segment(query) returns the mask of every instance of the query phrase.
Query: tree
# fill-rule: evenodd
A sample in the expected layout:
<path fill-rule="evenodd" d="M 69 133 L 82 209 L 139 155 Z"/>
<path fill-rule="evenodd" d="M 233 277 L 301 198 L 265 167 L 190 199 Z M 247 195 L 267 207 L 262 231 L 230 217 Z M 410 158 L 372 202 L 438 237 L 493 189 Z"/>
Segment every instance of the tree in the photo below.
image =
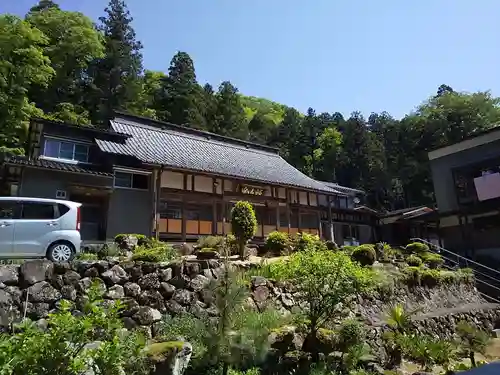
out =
<path fill-rule="evenodd" d="M 288 261 L 276 262 L 271 265 L 271 271 L 274 277 L 279 280 L 293 280 L 294 285 L 298 288 L 298 298 L 308 307 L 305 311 L 308 333 L 308 338 L 304 343 L 304 347 L 313 350 L 318 347 L 317 338 L 318 329 L 330 320 L 336 318 L 341 315 L 337 308 L 341 302 L 344 306 L 348 304 L 352 296 L 368 287 L 372 281 L 371 271 L 362 267 L 343 252 L 334 252 L 311 249 L 292 254 Z"/>
<path fill-rule="evenodd" d="M 315 151 L 315 157 L 317 164 L 316 177 L 325 181 L 337 181 L 337 173 L 336 173 L 342 152 L 342 135 L 335 127 L 328 127 L 318 136 L 317 143 L 318 148 Z"/>
<path fill-rule="evenodd" d="M 140 78 L 142 71 L 142 57 L 141 52 L 142 44 L 136 40 L 136 35 L 132 25 L 133 20 L 123 0 L 110 0 L 109 4 L 105 11 L 108 16 L 99 18 L 101 23 L 100 28 L 104 36 L 105 55 L 102 59 L 98 59 L 91 65 L 90 74 L 92 81 L 89 86 L 88 108 L 91 114 L 91 119 L 95 122 L 103 122 L 112 117 L 115 109 L 133 110 L 140 94 L 141 85 Z"/>
<path fill-rule="evenodd" d="M 77 12 L 62 11 L 57 7 L 49 7 L 39 11 L 31 11 L 27 16 L 27 21 L 46 35 L 49 41 L 43 48 L 44 55 L 48 57 L 55 72 L 55 76 L 47 87 L 41 86 L 34 86 L 30 93 L 31 99 L 42 109 L 46 112 L 53 112 L 57 106 L 67 102 L 66 110 L 73 106 L 80 117 L 84 111 L 81 107 L 83 103 L 83 80 L 90 62 L 105 55 L 101 34 L 95 29 L 91 20 L 82 14 Z"/>
<path fill-rule="evenodd" d="M 239 253 L 241 258 L 245 258 L 245 246 L 249 240 L 253 237 L 257 229 L 257 222 L 254 210 L 251 204 L 245 201 L 237 201 L 231 211 L 231 228 L 239 247 Z"/>
<path fill-rule="evenodd" d="M 206 128 L 202 110 L 203 100 L 202 90 L 196 80 L 194 64 L 190 56 L 185 52 L 177 52 L 172 59 L 171 62 L 168 75 L 162 79 L 158 111 L 160 119 L 174 123 L 200 129 Z"/>
<path fill-rule="evenodd" d="M 247 140 L 248 134 L 248 129 L 244 111 L 240 101 L 237 88 L 233 86 L 230 82 L 226 81 L 219 86 L 219 89 L 216 95 L 216 108 L 214 120 L 214 127 L 210 130 L 219 134 Z"/>
<path fill-rule="evenodd" d="M 29 101 L 27 96 L 29 88 L 33 85 L 47 86 L 54 73 L 48 57 L 43 55 L 43 48 L 49 42 L 41 31 L 33 27 L 29 23 L 11 15 L 0 16 L 0 54 L 2 58 L 0 62 L 0 151 L 22 153 L 21 147 L 27 122 L 31 116 L 42 116 L 42 111 Z"/>
<path fill-rule="evenodd" d="M 268 114 L 258 111 L 254 115 L 248 124 L 249 136 L 249 140 L 255 142 L 263 144 L 270 138 L 276 127 L 273 121 Z"/>
<path fill-rule="evenodd" d="M 486 332 L 473 326 L 465 321 L 462 321 L 457 324 L 457 333 L 460 339 L 460 344 L 462 349 L 468 357 L 470 359 L 472 367 L 476 367 L 475 353 L 479 353 L 484 355 L 488 346 L 490 342 L 490 335 Z"/>
<path fill-rule="evenodd" d="M 33 6 L 30 10 L 30 13 L 38 12 L 43 11 L 49 9 L 60 9 L 58 4 L 55 3 L 51 0 L 40 0 L 37 5 Z"/>

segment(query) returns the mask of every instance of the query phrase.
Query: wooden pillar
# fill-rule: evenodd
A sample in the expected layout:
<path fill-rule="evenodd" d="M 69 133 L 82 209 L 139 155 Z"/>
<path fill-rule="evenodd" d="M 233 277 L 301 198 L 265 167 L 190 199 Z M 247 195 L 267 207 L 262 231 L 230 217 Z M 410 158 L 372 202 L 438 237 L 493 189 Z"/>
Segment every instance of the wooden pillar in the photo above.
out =
<path fill-rule="evenodd" d="M 287 188 L 285 189 L 286 195 L 286 209 L 287 221 L 288 233 L 290 234 L 291 223 L 290 216 L 291 218 L 290 205 L 290 193 L 288 189 Z"/>
<path fill-rule="evenodd" d="M 297 210 L 298 220 L 298 231 L 300 234 L 302 225 L 301 218 L 301 211 L 300 206 L 299 206 Z M 300 200 L 299 199 L 299 203 L 300 205 Z"/>
<path fill-rule="evenodd" d="M 160 223 L 159 210 L 160 203 L 161 197 L 161 180 L 163 171 L 163 167 L 160 167 L 156 172 L 156 178 L 154 192 L 154 222 L 155 240 L 159 240 Z"/>
<path fill-rule="evenodd" d="M 279 231 L 280 227 L 280 206 L 278 201 L 276 209 L 276 231 Z"/>
<path fill-rule="evenodd" d="M 217 199 L 213 199 L 212 202 L 212 235 L 217 235 Z"/>
<path fill-rule="evenodd" d="M 184 196 L 181 202 L 181 208 L 182 226 L 182 241 L 185 242 L 186 240 L 186 214 L 185 205 Z"/>
<path fill-rule="evenodd" d="M 332 221 L 332 209 L 331 204 L 332 204 L 330 196 L 327 196 L 328 210 L 328 216 L 329 232 L 330 240 L 334 242 L 335 242 L 334 227 L 334 225 Z"/>
<path fill-rule="evenodd" d="M 321 218 L 321 212 L 319 211 L 317 211 L 318 223 L 318 231 L 320 239 L 324 238 L 323 237 L 322 231 Z"/>

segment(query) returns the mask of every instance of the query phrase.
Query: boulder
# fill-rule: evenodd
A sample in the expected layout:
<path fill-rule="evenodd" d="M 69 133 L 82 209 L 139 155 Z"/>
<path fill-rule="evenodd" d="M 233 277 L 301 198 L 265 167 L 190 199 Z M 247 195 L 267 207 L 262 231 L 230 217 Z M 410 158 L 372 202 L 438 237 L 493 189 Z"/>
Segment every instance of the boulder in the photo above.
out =
<path fill-rule="evenodd" d="M 172 299 L 182 305 L 190 305 L 193 299 L 193 297 L 192 293 L 187 290 L 183 289 L 176 289 L 174 293 Z"/>
<path fill-rule="evenodd" d="M 136 298 L 140 295 L 141 291 L 141 287 L 137 284 L 132 282 L 126 282 L 124 286 L 124 291 L 125 295 L 129 297 Z"/>
<path fill-rule="evenodd" d="M 161 274 L 161 280 L 165 282 L 167 282 L 171 280 L 173 276 L 172 268 L 167 268 L 162 270 L 160 276 Z"/>
<path fill-rule="evenodd" d="M 177 315 L 182 314 L 186 312 L 186 308 L 181 305 L 177 302 L 173 300 L 172 300 L 165 302 L 165 306 L 168 313 L 172 315 Z"/>
<path fill-rule="evenodd" d="M 112 268 L 102 273 L 102 277 L 105 282 L 109 285 L 118 284 L 123 284 L 128 281 L 129 277 L 122 267 L 118 265 L 114 265 Z"/>
<path fill-rule="evenodd" d="M 174 341 L 169 342 L 163 342 L 150 344 L 146 349 L 149 359 L 155 364 L 155 371 L 151 374 L 156 375 L 182 375 L 188 367 L 192 353 L 192 347 L 188 342 Z"/>
<path fill-rule="evenodd" d="M 84 277 L 88 277 L 92 278 L 95 277 L 99 277 L 100 274 L 98 269 L 95 267 L 90 267 L 92 268 L 88 268 L 84 273 Z"/>
<path fill-rule="evenodd" d="M 45 281 L 41 281 L 31 286 L 24 292 L 28 294 L 28 302 L 35 302 L 52 303 L 56 301 L 62 297 L 60 292 L 47 282 Z"/>
<path fill-rule="evenodd" d="M 160 321 L 162 317 L 161 312 L 153 308 L 146 306 L 142 306 L 140 307 L 139 307 L 137 312 L 134 314 L 133 318 L 142 325 L 150 325 L 155 322 Z"/>
<path fill-rule="evenodd" d="M 62 297 L 66 299 L 71 301 L 75 301 L 77 297 L 77 293 L 76 288 L 72 285 L 66 285 L 61 288 L 61 293 Z"/>
<path fill-rule="evenodd" d="M 176 289 L 174 286 L 166 282 L 161 282 L 159 290 L 160 292 L 165 299 L 170 299 L 173 295 Z"/>
<path fill-rule="evenodd" d="M 6 286 L 3 290 L 9 294 L 12 298 L 13 302 L 17 305 L 20 305 L 22 301 L 22 292 L 20 288 L 16 286 Z"/>
<path fill-rule="evenodd" d="M 200 291 L 206 286 L 209 284 L 210 280 L 206 277 L 202 275 L 197 275 L 190 281 L 189 286 L 190 289 L 196 292 Z"/>
<path fill-rule="evenodd" d="M 70 270 L 64 274 L 63 277 L 64 284 L 69 285 L 77 285 L 79 280 L 81 279 L 81 278 L 80 274 L 75 271 L 71 270 Z"/>
<path fill-rule="evenodd" d="M 141 305 L 153 307 L 161 312 L 165 312 L 164 300 L 161 294 L 156 290 L 147 290 L 142 292 L 138 299 L 139 304 Z"/>
<path fill-rule="evenodd" d="M 0 282 L 6 285 L 17 285 L 19 281 L 19 268 L 21 268 L 17 265 L 3 265 L 1 266 L 0 267 Z"/>
<path fill-rule="evenodd" d="M 71 264 L 68 262 L 60 262 L 58 263 L 54 263 L 54 272 L 57 274 L 63 274 L 70 270 L 71 270 Z"/>
<path fill-rule="evenodd" d="M 24 262 L 20 267 L 20 273 L 21 277 L 25 284 L 29 285 L 33 285 L 39 282 L 51 279 L 54 269 L 54 264 L 48 260 L 42 259 L 37 259 Z"/>
<path fill-rule="evenodd" d="M 150 273 L 152 274 L 147 274 L 140 278 L 138 282 L 138 283 L 142 290 L 148 289 L 158 289 L 160 286 L 160 278 L 158 274 L 156 273 Z"/>
<path fill-rule="evenodd" d="M 121 311 L 121 316 L 131 317 L 136 314 L 139 310 L 140 305 L 139 304 L 135 299 L 128 297 L 126 297 L 121 300 L 122 304 L 123 303 L 124 307 Z"/>
<path fill-rule="evenodd" d="M 27 304 L 23 302 L 23 311 L 26 310 L 26 312 L 27 316 L 34 320 L 45 318 L 48 316 L 50 309 L 50 305 L 47 303 L 42 302 L 40 303 L 34 303 L 28 302 Z"/>
<path fill-rule="evenodd" d="M 255 288 L 261 286 L 267 286 L 268 284 L 268 280 L 265 278 L 261 276 L 252 276 L 251 279 L 251 284 L 253 288 Z"/>
<path fill-rule="evenodd" d="M 120 285 L 115 285 L 111 287 L 110 287 L 107 292 L 105 296 L 107 298 L 115 300 L 121 299 L 125 297 L 124 289 L 125 288 Z"/>

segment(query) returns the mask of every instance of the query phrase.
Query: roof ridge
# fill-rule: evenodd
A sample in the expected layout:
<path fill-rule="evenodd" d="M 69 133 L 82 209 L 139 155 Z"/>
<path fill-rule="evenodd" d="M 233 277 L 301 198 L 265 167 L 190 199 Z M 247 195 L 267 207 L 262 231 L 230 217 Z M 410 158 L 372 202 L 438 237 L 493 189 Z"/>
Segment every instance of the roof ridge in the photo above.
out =
<path fill-rule="evenodd" d="M 195 139 L 198 141 L 214 144 L 222 145 L 226 147 L 230 147 L 235 149 L 246 150 L 267 155 L 274 157 L 282 158 L 278 153 L 250 147 L 246 147 L 243 145 L 239 145 L 231 143 L 224 142 L 220 140 L 214 139 L 207 139 L 202 136 L 198 136 L 194 137 L 182 132 L 171 129 L 159 129 L 153 126 L 145 125 L 141 124 L 137 125 L 133 124 L 120 122 L 115 119 L 110 121 L 113 123 L 118 123 L 127 126 L 135 126 L 147 129 L 151 131 L 158 132 L 164 134 L 168 134 L 190 139 Z M 131 134 L 132 138 L 136 136 Z"/>

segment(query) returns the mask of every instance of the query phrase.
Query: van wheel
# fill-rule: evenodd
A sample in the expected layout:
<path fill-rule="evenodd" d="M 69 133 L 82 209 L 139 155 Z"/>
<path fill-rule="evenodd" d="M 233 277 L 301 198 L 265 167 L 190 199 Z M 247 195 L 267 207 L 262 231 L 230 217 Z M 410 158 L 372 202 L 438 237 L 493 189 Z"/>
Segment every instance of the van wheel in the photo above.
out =
<path fill-rule="evenodd" d="M 57 242 L 50 245 L 47 252 L 47 258 L 54 262 L 67 262 L 73 259 L 75 252 L 74 247 L 71 243 L 67 242 Z"/>

